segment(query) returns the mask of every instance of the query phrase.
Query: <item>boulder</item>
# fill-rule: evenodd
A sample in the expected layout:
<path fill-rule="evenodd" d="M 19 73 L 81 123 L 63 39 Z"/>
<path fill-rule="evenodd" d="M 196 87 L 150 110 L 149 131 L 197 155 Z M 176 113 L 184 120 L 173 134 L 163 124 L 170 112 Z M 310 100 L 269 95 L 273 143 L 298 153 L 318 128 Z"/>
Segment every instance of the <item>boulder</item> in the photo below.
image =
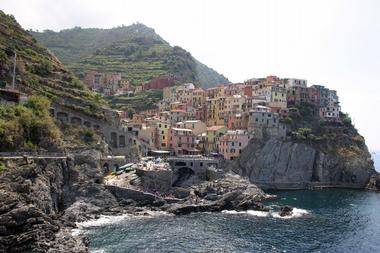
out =
<path fill-rule="evenodd" d="M 374 174 L 370 179 L 366 187 L 367 189 L 380 192 L 380 174 L 378 173 L 376 174 Z"/>
<path fill-rule="evenodd" d="M 280 209 L 280 213 L 278 214 L 282 217 L 289 216 L 291 216 L 293 212 L 293 208 L 289 206 L 281 206 Z"/>

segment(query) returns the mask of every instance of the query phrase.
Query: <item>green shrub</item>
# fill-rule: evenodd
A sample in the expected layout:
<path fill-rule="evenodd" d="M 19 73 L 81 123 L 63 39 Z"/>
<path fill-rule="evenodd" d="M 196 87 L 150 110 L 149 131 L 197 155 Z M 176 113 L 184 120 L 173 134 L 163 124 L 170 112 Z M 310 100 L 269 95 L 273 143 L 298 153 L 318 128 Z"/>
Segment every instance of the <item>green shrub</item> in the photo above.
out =
<path fill-rule="evenodd" d="M 350 126 L 352 125 L 352 121 L 350 116 L 348 115 L 350 114 L 345 113 L 341 113 L 340 118 L 341 116 L 342 123 L 346 126 Z"/>
<path fill-rule="evenodd" d="M 50 75 L 53 70 L 53 66 L 52 65 L 49 61 L 45 60 L 42 60 L 40 63 L 33 66 L 32 71 L 33 73 L 38 75 L 45 76 L 45 77 L 49 75 Z"/>
<path fill-rule="evenodd" d="M 49 113 L 50 103 L 46 98 L 39 96 L 31 96 L 25 106 L 19 105 L 8 106 L 0 105 L 0 150 L 6 151 L 23 150 L 34 150 L 39 147 L 47 149 L 54 147 L 61 137 L 61 132 L 55 124 Z"/>
<path fill-rule="evenodd" d="M 309 138 L 312 132 L 312 129 L 308 128 L 299 128 L 294 131 L 293 130 L 293 135 L 300 139 L 304 139 L 305 140 Z"/>
<path fill-rule="evenodd" d="M 5 64 L 7 60 L 7 55 L 5 51 L 0 49 L 0 64 Z"/>
<path fill-rule="evenodd" d="M 0 161 L 0 173 L 1 173 L 5 170 L 5 166 L 3 162 Z"/>
<path fill-rule="evenodd" d="M 288 125 L 292 125 L 293 123 L 293 119 L 291 117 L 287 117 L 285 118 L 280 120 L 282 124 L 283 123 Z"/>
<path fill-rule="evenodd" d="M 80 134 L 81 140 L 86 143 L 88 144 L 92 143 L 96 141 L 95 134 L 94 130 L 90 129 L 87 129 L 83 131 Z"/>

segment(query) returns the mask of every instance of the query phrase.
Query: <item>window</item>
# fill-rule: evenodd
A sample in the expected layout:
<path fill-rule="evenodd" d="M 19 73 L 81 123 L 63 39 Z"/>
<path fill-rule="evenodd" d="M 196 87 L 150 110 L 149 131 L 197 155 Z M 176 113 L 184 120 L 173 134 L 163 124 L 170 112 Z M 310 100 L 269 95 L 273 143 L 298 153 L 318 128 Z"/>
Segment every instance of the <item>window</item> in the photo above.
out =
<path fill-rule="evenodd" d="M 203 167 L 203 162 L 200 162 L 200 167 Z"/>
<path fill-rule="evenodd" d="M 181 161 L 177 161 L 179 162 L 175 162 L 175 166 L 186 166 L 186 163 Z"/>

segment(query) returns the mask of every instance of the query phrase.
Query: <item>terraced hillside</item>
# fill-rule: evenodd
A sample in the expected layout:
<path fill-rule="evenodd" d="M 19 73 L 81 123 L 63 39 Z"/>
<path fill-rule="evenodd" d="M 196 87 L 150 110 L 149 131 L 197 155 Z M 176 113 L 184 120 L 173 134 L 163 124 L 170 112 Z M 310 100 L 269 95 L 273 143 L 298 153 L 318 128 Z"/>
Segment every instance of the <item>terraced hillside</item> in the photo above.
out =
<path fill-rule="evenodd" d="M 152 78 L 163 74 L 170 74 L 175 75 L 181 82 L 191 82 L 206 87 L 212 86 L 221 83 L 229 83 L 228 79 L 218 73 L 195 59 L 190 53 L 181 48 L 176 46 L 172 47 L 169 43 L 162 39 L 153 29 L 139 23 L 128 26 L 124 26 L 110 29 L 98 29 L 94 28 L 84 29 L 78 27 L 57 32 L 49 31 L 31 33 L 37 40 L 53 51 L 56 56 L 72 70 L 78 77 L 82 78 L 87 70 L 94 70 L 102 72 L 113 71 L 118 71 L 134 85 L 139 85 L 152 80 Z"/>
<path fill-rule="evenodd" d="M 44 95 L 54 102 L 62 103 L 75 109 L 81 110 L 89 114 L 98 114 L 99 108 L 105 105 L 105 102 L 98 96 L 88 90 L 84 85 L 73 73 L 66 69 L 63 65 L 50 51 L 40 44 L 26 31 L 19 25 L 13 16 L 6 14 L 0 10 L 0 74 L 1 86 L 12 83 L 12 75 L 14 56 L 15 52 L 17 53 L 16 78 L 16 87 L 29 94 Z"/>

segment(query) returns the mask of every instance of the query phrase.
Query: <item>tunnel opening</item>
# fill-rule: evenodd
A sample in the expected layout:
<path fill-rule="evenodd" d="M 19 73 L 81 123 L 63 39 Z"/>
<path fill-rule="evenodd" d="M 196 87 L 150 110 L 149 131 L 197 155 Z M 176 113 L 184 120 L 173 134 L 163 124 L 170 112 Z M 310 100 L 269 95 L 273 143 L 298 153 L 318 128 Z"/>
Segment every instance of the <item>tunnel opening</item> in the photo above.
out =
<path fill-rule="evenodd" d="M 176 173 L 175 173 L 177 177 L 173 184 L 173 186 L 180 186 L 192 176 L 196 173 L 190 168 L 188 167 L 179 167 L 181 168 L 177 169 Z"/>

